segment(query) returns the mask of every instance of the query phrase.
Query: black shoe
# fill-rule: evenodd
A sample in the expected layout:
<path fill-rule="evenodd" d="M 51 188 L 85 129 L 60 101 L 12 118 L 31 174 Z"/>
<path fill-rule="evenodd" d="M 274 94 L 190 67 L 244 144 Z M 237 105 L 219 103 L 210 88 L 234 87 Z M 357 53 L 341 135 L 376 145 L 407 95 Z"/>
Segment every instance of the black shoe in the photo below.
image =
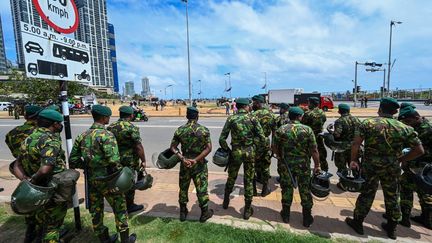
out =
<path fill-rule="evenodd" d="M 209 219 L 213 216 L 214 212 L 211 208 L 209 211 L 208 207 L 206 207 L 202 209 L 201 212 L 200 220 L 198 220 L 202 223 L 206 222 Z"/>
<path fill-rule="evenodd" d="M 345 220 L 345 221 L 348 225 L 349 226 L 356 232 L 361 235 L 364 235 L 363 222 L 347 217 Z"/>
<path fill-rule="evenodd" d="M 254 212 L 252 207 L 251 206 L 251 202 L 246 202 L 244 210 L 243 218 L 246 220 L 247 220 L 253 215 L 253 211 Z"/>
<path fill-rule="evenodd" d="M 265 184 L 264 182 L 261 194 L 261 197 L 265 197 L 271 193 L 271 191 L 266 182 Z"/>
<path fill-rule="evenodd" d="M 115 243 L 117 240 L 119 235 L 115 234 L 111 236 L 109 236 L 109 232 L 107 228 L 106 227 L 102 234 L 98 236 L 99 240 L 103 243 Z"/>
<path fill-rule="evenodd" d="M 427 222 L 426 217 L 422 214 L 423 215 L 411 217 L 411 221 L 412 220 L 415 222 L 420 224 L 426 228 L 432 230 L 432 222 Z"/>
<path fill-rule="evenodd" d="M 121 243 L 134 243 L 136 241 L 137 237 L 135 233 L 134 233 L 130 235 L 129 234 L 129 229 L 125 231 L 120 233 Z"/>
<path fill-rule="evenodd" d="M 134 213 L 135 212 L 140 211 L 144 209 L 144 206 L 142 205 L 133 204 L 127 207 L 128 214 Z"/>
<path fill-rule="evenodd" d="M 382 223 L 381 226 L 387 233 L 387 236 L 391 239 L 396 240 L 397 236 L 396 237 L 396 232 L 397 222 L 395 221 L 390 220 L 386 223 Z"/>
<path fill-rule="evenodd" d="M 283 206 L 282 210 L 281 210 L 280 214 L 284 223 L 289 223 L 290 217 L 290 207 L 286 206 Z"/>
<path fill-rule="evenodd" d="M 314 221 L 313 217 L 311 213 L 311 209 L 303 209 L 303 226 L 307 228 L 311 226 L 312 225 Z"/>
<path fill-rule="evenodd" d="M 230 193 L 225 192 L 223 203 L 223 209 L 228 209 L 228 208 L 230 201 Z"/>
<path fill-rule="evenodd" d="M 186 206 L 186 204 L 181 204 L 180 207 L 180 221 L 183 222 L 186 220 L 188 214 L 188 210 Z"/>
<path fill-rule="evenodd" d="M 405 227 L 409 228 L 411 227 L 410 216 L 411 215 L 402 215 L 402 220 L 398 223 L 401 225 Z"/>

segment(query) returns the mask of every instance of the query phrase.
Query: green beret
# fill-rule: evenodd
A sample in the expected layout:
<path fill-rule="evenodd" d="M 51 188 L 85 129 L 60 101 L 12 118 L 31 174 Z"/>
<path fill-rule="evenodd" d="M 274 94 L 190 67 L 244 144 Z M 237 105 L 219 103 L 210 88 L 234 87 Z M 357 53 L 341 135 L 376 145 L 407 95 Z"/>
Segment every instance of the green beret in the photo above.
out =
<path fill-rule="evenodd" d="M 280 105 L 280 109 L 285 109 L 285 110 L 290 108 L 290 106 L 286 103 L 281 103 Z"/>
<path fill-rule="evenodd" d="M 396 99 L 395 99 L 391 97 L 385 97 L 383 98 L 382 98 L 380 102 L 380 107 L 381 105 L 383 106 L 387 106 L 385 107 L 390 108 L 396 110 L 400 108 L 400 106 Z"/>
<path fill-rule="evenodd" d="M 249 99 L 247 98 L 240 98 L 236 99 L 236 104 L 243 105 L 249 105 L 250 103 Z"/>
<path fill-rule="evenodd" d="M 308 101 L 315 104 L 319 104 L 320 100 L 318 97 L 310 97 L 309 96 Z"/>
<path fill-rule="evenodd" d="M 412 107 L 410 106 L 408 106 L 400 110 L 398 118 L 398 120 L 402 120 L 406 118 L 410 118 L 414 117 L 419 116 L 418 112 Z"/>
<path fill-rule="evenodd" d="M 263 96 L 259 95 L 256 95 L 252 97 L 252 100 L 255 101 L 259 101 L 260 103 L 264 103 L 265 102 L 265 98 Z"/>
<path fill-rule="evenodd" d="M 134 109 L 130 106 L 122 106 L 119 108 L 119 112 L 132 115 L 133 113 L 134 115 Z"/>
<path fill-rule="evenodd" d="M 92 113 L 94 113 L 102 116 L 109 117 L 112 115 L 112 112 L 110 108 L 105 106 L 99 105 L 93 105 L 92 109 Z"/>
<path fill-rule="evenodd" d="M 339 103 L 338 108 L 339 110 L 350 111 L 350 106 L 344 103 L 340 104 Z"/>
<path fill-rule="evenodd" d="M 294 114 L 292 115 L 300 116 L 304 114 L 303 108 L 302 110 L 300 107 L 291 107 L 289 110 L 289 114 Z"/>
<path fill-rule="evenodd" d="M 187 107 L 187 112 L 188 114 L 199 113 L 199 111 L 196 107 L 190 106 L 191 107 Z"/>
<path fill-rule="evenodd" d="M 416 107 L 413 103 L 407 102 L 403 102 L 402 104 L 401 102 L 400 109 L 403 109 L 407 107 L 411 107 L 415 109 Z"/>
<path fill-rule="evenodd" d="M 51 109 L 44 109 L 39 113 L 39 117 L 43 118 L 56 122 L 63 122 L 63 115 L 56 111 Z"/>
<path fill-rule="evenodd" d="M 56 110 L 54 111 L 61 112 L 60 107 L 56 105 L 51 105 L 47 107 L 44 109 Z"/>
<path fill-rule="evenodd" d="M 25 107 L 25 110 L 26 116 L 31 117 L 37 115 L 43 108 L 39 106 L 31 105 L 29 105 Z"/>

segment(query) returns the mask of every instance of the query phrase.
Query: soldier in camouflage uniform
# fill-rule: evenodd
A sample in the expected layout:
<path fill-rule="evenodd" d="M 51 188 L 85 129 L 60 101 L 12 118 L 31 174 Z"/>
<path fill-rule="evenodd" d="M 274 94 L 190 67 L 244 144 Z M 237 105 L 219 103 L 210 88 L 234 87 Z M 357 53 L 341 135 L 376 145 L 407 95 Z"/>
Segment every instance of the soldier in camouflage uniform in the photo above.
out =
<path fill-rule="evenodd" d="M 225 187 L 225 192 L 223 204 L 223 208 L 227 209 L 229 205 L 230 198 L 229 198 L 232 191 L 241 165 L 243 164 L 244 172 L 244 187 L 245 207 L 243 217 L 245 219 L 249 219 L 253 212 L 251 205 L 253 196 L 253 182 L 255 170 L 254 167 L 256 153 L 256 149 L 254 143 L 254 139 L 259 139 L 260 143 L 265 143 L 266 141 L 263 130 L 257 119 L 249 113 L 249 100 L 245 98 L 239 98 L 237 101 L 238 113 L 227 118 L 227 119 L 219 139 L 219 143 L 222 148 L 228 151 L 231 151 L 230 159 L 228 166 L 228 178 Z M 231 132 L 231 150 L 230 149 L 226 141 L 226 140 Z"/>
<path fill-rule="evenodd" d="M 289 118 L 289 111 L 288 113 L 289 108 L 290 108 L 288 104 L 284 103 L 281 103 L 280 106 L 280 115 L 277 117 L 275 122 L 276 128 L 277 129 L 284 125 L 289 123 L 290 119 Z"/>
<path fill-rule="evenodd" d="M 116 138 L 119 150 L 121 161 L 122 166 L 126 166 L 130 168 L 135 171 L 138 175 L 137 181 L 143 179 L 143 173 L 141 169 L 145 170 L 146 166 L 146 162 L 144 149 L 140 135 L 139 128 L 132 124 L 131 121 L 134 116 L 134 111 L 132 107 L 128 106 L 123 106 L 119 108 L 120 115 L 120 119 L 108 126 L 107 130 L 112 132 Z M 134 203 L 135 189 L 132 189 L 126 193 L 125 193 L 127 208 L 129 214 L 133 212 L 139 211 L 143 209 L 143 205 L 138 205 Z M 141 160 L 141 163 L 138 161 Z"/>
<path fill-rule="evenodd" d="M 336 120 L 334 124 L 334 132 L 333 134 L 336 141 L 341 141 L 345 144 L 350 145 L 352 144 L 354 138 L 355 132 L 358 128 L 360 124 L 360 120 L 356 117 L 352 116 L 350 113 L 350 106 L 346 104 L 341 104 L 338 106 L 339 114 L 342 116 Z M 350 163 L 351 159 L 351 151 L 352 150 L 348 149 L 342 152 L 335 152 L 334 161 L 335 159 L 335 164 L 337 168 L 338 172 L 342 172 L 343 170 L 347 169 Z M 345 190 L 339 182 L 337 185 L 340 189 Z"/>
<path fill-rule="evenodd" d="M 391 98 L 382 98 L 378 112 L 379 117 L 364 120 L 357 131 L 352 148 L 351 157 L 351 168 L 358 170 L 360 169 L 358 157 L 360 146 L 364 140 L 365 151 L 361 166 L 362 174 L 366 181 L 356 202 L 354 213 L 354 219 L 350 218 L 346 218 L 345 222 L 359 234 L 364 234 L 362 224 L 372 205 L 379 184 L 381 184 L 385 201 L 386 214 L 388 217 L 388 222 L 381 225 L 386 232 L 389 238 L 396 239 L 396 227 L 401 218 L 401 212 L 399 200 L 399 189 L 401 170 L 401 164 L 404 166 L 407 161 L 410 161 L 422 155 L 424 151 L 420 141 L 414 129 L 404 124 L 393 118 L 393 115 L 397 113 L 399 105 L 395 99 Z M 402 155 L 402 149 L 406 146 L 410 147 L 411 151 L 406 155 Z"/>
<path fill-rule="evenodd" d="M 180 165 L 179 184 L 179 189 L 180 221 L 185 221 L 188 213 L 187 207 L 189 187 L 191 180 L 193 180 L 196 190 L 201 212 L 200 222 L 204 222 L 213 216 L 213 210 L 208 208 L 209 197 L 207 189 L 208 187 L 208 172 L 206 156 L 211 152 L 212 148 L 209 130 L 204 126 L 198 124 L 199 112 L 196 107 L 188 107 L 186 116 L 188 120 L 186 124 L 180 127 L 175 132 L 171 144 L 170 149 L 179 156 L 182 162 Z M 181 147 L 181 154 L 178 148 L 179 144 Z"/>
<path fill-rule="evenodd" d="M 311 155 L 314 161 L 314 173 L 320 172 L 319 155 L 314 134 L 311 128 L 300 123 L 304 113 L 302 109 L 298 107 L 289 108 L 289 116 L 290 122 L 284 125 L 276 131 L 275 140 L 273 148 L 278 158 L 278 172 L 281 178 L 280 183 L 282 190 L 282 208 L 281 215 L 284 222 L 288 224 L 290 216 L 290 209 L 293 199 L 293 179 L 298 182 L 303 215 L 303 226 L 308 227 L 314 222 L 311 213 L 313 202 L 310 190 L 310 181 L 311 177 L 310 162 Z M 289 171 L 290 169 L 291 175 L 295 178 L 291 178 Z"/>
<path fill-rule="evenodd" d="M 264 134 L 266 138 L 265 142 L 260 142 L 259 138 L 255 138 L 256 152 L 255 168 L 256 176 L 254 183 L 254 193 L 256 196 L 256 185 L 255 181 L 258 181 L 263 184 L 261 196 L 264 197 L 270 194 L 270 189 L 268 186 L 268 181 L 270 178 L 271 152 L 270 139 L 269 137 L 274 133 L 276 125 L 276 119 L 274 115 L 271 110 L 262 106 L 265 101 L 264 96 L 257 95 L 252 98 L 253 102 L 252 106 L 253 110 L 254 110 L 252 114 L 259 122 L 263 130 Z"/>
<path fill-rule="evenodd" d="M 95 123 L 85 132 L 81 134 L 76 138 L 70 157 L 70 167 L 75 168 L 84 169 L 87 175 L 90 206 L 89 210 L 92 217 L 92 223 L 93 229 L 102 242 L 115 242 L 117 238 L 117 234 L 110 237 L 109 232 L 107 227 L 103 225 L 104 209 L 104 198 L 108 201 L 114 212 L 117 231 L 120 232 L 121 242 L 135 242 L 136 238 L 135 234 L 129 235 L 128 218 L 126 203 L 124 194 L 109 191 L 107 183 L 98 179 L 104 177 L 108 176 L 122 169 L 119 152 L 115 136 L 109 131 L 104 128 L 109 122 L 110 117 L 112 113 L 108 107 L 97 105 L 92 106 L 92 115 Z"/>
<path fill-rule="evenodd" d="M 317 142 L 320 160 L 321 170 L 328 172 L 327 152 L 326 147 L 325 149 L 323 138 L 317 135 L 322 132 L 323 126 L 326 121 L 326 115 L 319 107 L 320 100 L 316 97 L 310 97 L 308 101 L 309 111 L 306 112 L 302 120 L 302 124 L 306 125 L 312 128 L 313 131 L 316 138 L 316 142 Z"/>
<path fill-rule="evenodd" d="M 21 176 L 17 177 L 21 179 L 29 179 L 32 184 L 47 187 L 53 175 L 64 171 L 65 167 L 65 156 L 64 151 L 61 146 L 61 140 L 57 134 L 61 132 L 63 128 L 62 124 L 63 120 L 63 116 L 59 112 L 48 110 L 43 110 L 39 115 L 37 123 L 38 127 L 25 139 L 20 148 L 20 154 L 15 168 L 19 168 Z M 60 230 L 67 212 L 67 203 L 57 203 L 51 201 L 42 208 L 26 218 L 27 230 L 25 238 L 25 242 L 31 242 L 37 238 L 43 242 L 59 242 L 60 234 Z"/>
<path fill-rule="evenodd" d="M 418 134 L 424 148 L 425 154 L 413 161 L 409 161 L 403 169 L 405 169 L 401 177 L 401 202 L 402 220 L 400 224 L 410 228 L 410 217 L 413 204 L 413 192 L 416 191 L 420 202 L 421 210 L 421 215 L 411 218 L 415 221 L 423 225 L 428 229 L 432 229 L 432 195 L 425 193 L 417 187 L 414 178 L 415 176 L 411 170 L 419 171 L 428 163 L 432 163 L 432 125 L 426 118 L 422 118 L 416 110 L 410 106 L 400 110 L 399 118 L 402 122 L 414 128 Z"/>

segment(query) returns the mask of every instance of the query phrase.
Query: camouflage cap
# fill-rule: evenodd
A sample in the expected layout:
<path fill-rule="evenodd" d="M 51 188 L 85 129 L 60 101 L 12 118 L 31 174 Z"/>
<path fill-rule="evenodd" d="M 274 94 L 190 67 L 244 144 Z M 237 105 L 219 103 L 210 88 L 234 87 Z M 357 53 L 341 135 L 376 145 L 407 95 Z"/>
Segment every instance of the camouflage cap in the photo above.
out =
<path fill-rule="evenodd" d="M 56 110 L 54 111 L 61 112 L 60 107 L 56 105 L 51 105 L 47 107 L 44 109 Z"/>
<path fill-rule="evenodd" d="M 105 106 L 99 105 L 93 105 L 92 109 L 92 113 L 93 113 L 103 116 L 108 117 L 112 115 L 112 112 L 110 108 Z"/>
<path fill-rule="evenodd" d="M 286 103 L 281 103 L 280 105 L 280 109 L 285 109 L 285 110 L 290 108 L 290 106 Z"/>
<path fill-rule="evenodd" d="M 401 102 L 400 109 L 403 109 L 407 107 L 411 107 L 415 109 L 416 107 L 413 103 L 407 102 L 403 102 L 402 104 Z"/>
<path fill-rule="evenodd" d="M 253 102 L 254 101 L 257 101 L 261 103 L 264 103 L 265 102 L 265 98 L 263 96 L 259 95 L 256 95 L 252 97 Z"/>
<path fill-rule="evenodd" d="M 396 99 L 395 99 L 391 97 L 385 97 L 381 99 L 380 104 L 381 105 L 385 106 L 389 108 L 395 109 L 396 110 L 400 108 L 400 106 Z"/>
<path fill-rule="evenodd" d="M 39 113 L 39 117 L 43 118 L 56 122 L 63 122 L 63 115 L 56 111 L 51 109 L 44 109 Z"/>
<path fill-rule="evenodd" d="M 398 118 L 398 120 L 402 120 L 408 118 L 412 118 L 418 116 L 419 116 L 419 114 L 413 107 L 409 106 L 406 107 L 400 110 Z"/>
<path fill-rule="evenodd" d="M 25 112 L 28 117 L 31 117 L 37 115 L 43 108 L 39 106 L 31 105 L 29 105 L 25 107 Z"/>
<path fill-rule="evenodd" d="M 309 96 L 308 101 L 315 104 L 319 104 L 320 100 L 318 97 L 310 97 Z"/>
<path fill-rule="evenodd" d="M 300 107 L 291 107 L 289 110 L 289 114 L 296 115 L 296 116 L 300 116 L 304 114 L 303 108 L 302 110 Z"/>
<path fill-rule="evenodd" d="M 348 104 L 342 103 L 343 104 L 339 104 L 338 107 L 339 110 L 350 111 L 350 106 Z"/>
<path fill-rule="evenodd" d="M 187 107 L 187 112 L 188 114 L 199 113 L 199 111 L 196 107 L 190 106 L 191 107 Z"/>
<path fill-rule="evenodd" d="M 119 108 L 119 112 L 132 115 L 133 113 L 134 115 L 134 109 L 130 106 L 122 106 Z"/>
<path fill-rule="evenodd" d="M 243 105 L 248 105 L 250 104 L 250 100 L 247 98 L 240 98 L 236 99 L 236 104 Z"/>

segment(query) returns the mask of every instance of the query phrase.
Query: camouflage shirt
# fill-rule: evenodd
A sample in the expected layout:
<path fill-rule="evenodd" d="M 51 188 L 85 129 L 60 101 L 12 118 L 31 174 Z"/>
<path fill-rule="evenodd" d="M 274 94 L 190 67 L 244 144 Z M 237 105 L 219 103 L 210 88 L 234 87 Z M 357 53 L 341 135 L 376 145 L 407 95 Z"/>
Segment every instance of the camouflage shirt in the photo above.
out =
<path fill-rule="evenodd" d="M 261 143 L 265 143 L 266 139 L 262 128 L 258 120 L 244 109 L 240 109 L 237 114 L 228 117 L 220 136 L 219 141 L 220 146 L 224 149 L 228 150 L 229 148 L 226 140 L 231 131 L 231 146 L 250 146 L 254 144 L 254 138 L 259 139 Z"/>
<path fill-rule="evenodd" d="M 313 109 L 306 112 L 302 120 L 302 124 L 306 125 L 310 127 L 311 127 L 314 132 L 315 136 L 320 133 L 322 132 L 322 130 L 323 126 L 326 121 L 326 116 L 324 112 L 320 109 L 317 107 Z"/>
<path fill-rule="evenodd" d="M 130 166 L 134 168 L 139 167 L 139 158 L 135 150 L 135 145 L 140 144 L 142 140 L 141 140 L 139 128 L 134 125 L 129 121 L 123 119 L 119 119 L 118 121 L 113 123 L 107 127 L 107 130 L 112 132 L 116 138 L 120 155 L 121 161 L 122 166 Z"/>
<path fill-rule="evenodd" d="M 336 139 L 336 140 L 350 143 L 354 140 L 355 132 L 358 128 L 361 122 L 360 121 L 357 117 L 355 117 L 350 114 L 344 114 L 339 118 L 335 121 L 334 128 L 334 135 Z"/>
<path fill-rule="evenodd" d="M 290 121 L 289 116 L 289 112 L 286 112 L 277 117 L 275 122 L 276 126 L 276 130 L 277 129 L 284 125 L 289 123 Z"/>
<path fill-rule="evenodd" d="M 207 146 L 207 144 L 211 144 L 210 133 L 206 127 L 199 124 L 195 121 L 188 121 L 186 124 L 178 128 L 175 132 L 173 138 L 171 142 L 171 146 L 175 145 L 176 146 L 180 144 L 182 153 L 186 158 L 192 159 L 200 155 L 204 151 Z"/>
<path fill-rule="evenodd" d="M 257 110 L 252 113 L 253 116 L 256 117 L 260 124 L 263 130 L 265 136 L 268 137 L 270 136 L 272 132 L 274 132 L 276 124 L 275 125 L 276 118 L 275 120 L 275 116 L 272 112 L 272 111 L 267 108 L 262 108 L 258 110 Z"/>
<path fill-rule="evenodd" d="M 359 136 L 364 139 L 365 158 L 386 158 L 394 160 L 402 155 L 402 151 L 406 146 L 413 147 L 421 143 L 414 129 L 391 117 L 376 117 L 367 119 L 361 122 L 359 128 L 356 132 L 356 136 Z M 386 164 L 386 159 L 380 161 Z"/>
<path fill-rule="evenodd" d="M 53 174 L 55 174 L 64 171 L 65 167 L 65 152 L 62 148 L 61 144 L 62 144 L 57 134 L 53 133 L 47 128 L 37 128 L 31 135 L 27 137 L 21 145 L 20 150 L 21 156 L 20 154 L 21 163 L 23 167 L 25 174 L 30 177 L 38 171 L 41 166 L 49 165 L 53 166 Z"/>
<path fill-rule="evenodd" d="M 20 154 L 20 148 L 22 143 L 37 127 L 37 126 L 36 122 L 32 121 L 26 121 L 23 125 L 19 126 L 16 127 L 9 132 L 6 136 L 5 142 L 9 148 L 15 158 L 18 158 Z"/>
<path fill-rule="evenodd" d="M 105 177 L 121 169 L 120 158 L 117 142 L 114 135 L 109 131 L 105 129 L 104 125 L 96 123 L 94 123 L 87 131 L 81 134 L 76 138 L 70 157 L 70 167 L 73 168 L 87 169 L 88 171 L 90 181 L 94 181 L 98 177 Z"/>
<path fill-rule="evenodd" d="M 432 159 L 432 124 L 425 118 L 424 117 L 422 123 L 418 126 L 414 127 L 415 131 L 417 132 L 420 140 L 421 141 L 424 148 L 425 154 L 420 158 L 416 160 L 425 160 L 431 163 Z"/>
<path fill-rule="evenodd" d="M 284 125 L 276 131 L 275 140 L 275 144 L 280 152 L 282 157 L 291 163 L 304 163 L 304 161 L 310 161 L 311 153 L 311 149 L 317 146 L 315 135 L 310 127 L 302 124 L 298 121 L 293 121 L 285 125 Z"/>

